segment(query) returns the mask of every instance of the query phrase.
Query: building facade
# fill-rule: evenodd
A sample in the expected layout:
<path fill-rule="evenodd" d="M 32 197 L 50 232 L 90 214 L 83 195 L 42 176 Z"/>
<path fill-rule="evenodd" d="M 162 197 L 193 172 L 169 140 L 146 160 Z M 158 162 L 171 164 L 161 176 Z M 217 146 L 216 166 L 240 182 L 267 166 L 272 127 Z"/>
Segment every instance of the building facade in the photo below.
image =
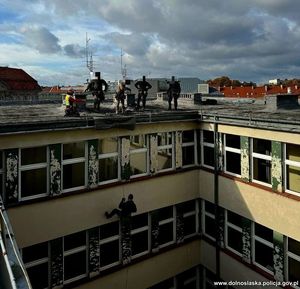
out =
<path fill-rule="evenodd" d="M 36 122 L 19 129 L 0 128 L 0 169 L 1 191 L 4 207 L 25 267 L 33 288 L 153 288 L 217 288 L 216 282 L 229 282 L 222 288 L 235 288 L 239 285 L 249 288 L 256 282 L 261 285 L 270 285 L 270 289 L 291 281 L 294 288 L 300 288 L 300 232 L 298 225 L 300 210 L 300 129 L 297 114 L 290 113 L 294 121 L 286 121 L 269 113 L 267 118 L 262 118 L 260 109 L 248 116 L 238 108 L 234 111 L 225 108 L 203 107 L 198 109 L 173 113 L 162 112 L 126 116 L 108 117 L 70 120 L 59 126 L 57 121 L 51 120 L 44 124 Z M 116 217 L 107 220 L 104 213 L 116 207 L 123 197 L 127 198 L 132 192 L 138 210 L 128 220 Z"/>

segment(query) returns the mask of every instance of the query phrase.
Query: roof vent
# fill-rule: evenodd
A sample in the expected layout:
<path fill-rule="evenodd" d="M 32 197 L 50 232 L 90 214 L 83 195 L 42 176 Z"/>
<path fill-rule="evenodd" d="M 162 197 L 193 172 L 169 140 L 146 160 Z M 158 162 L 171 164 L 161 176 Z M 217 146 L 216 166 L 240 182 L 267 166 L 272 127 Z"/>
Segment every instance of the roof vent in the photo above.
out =
<path fill-rule="evenodd" d="M 298 95 L 293 94 L 289 93 L 290 94 L 285 94 L 271 95 L 267 96 L 266 99 L 267 108 L 275 110 L 278 109 L 297 109 L 299 108 Z"/>

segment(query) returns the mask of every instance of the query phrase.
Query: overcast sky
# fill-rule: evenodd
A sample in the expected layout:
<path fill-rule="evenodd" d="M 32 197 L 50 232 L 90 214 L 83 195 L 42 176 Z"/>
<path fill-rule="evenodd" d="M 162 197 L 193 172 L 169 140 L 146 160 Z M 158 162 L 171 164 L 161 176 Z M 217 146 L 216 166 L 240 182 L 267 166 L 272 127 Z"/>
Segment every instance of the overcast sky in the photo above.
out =
<path fill-rule="evenodd" d="M 95 71 L 101 71 L 103 78 L 107 80 L 121 79 L 121 47 L 124 53 L 123 60 L 128 72 L 128 77 L 135 79 L 145 75 L 149 77 L 198 77 L 205 80 L 225 75 L 243 81 L 263 82 L 276 78 L 300 78 L 300 17 L 299 0 L 133 0 L 50 0 L 0 0 L 0 66 L 21 68 L 30 74 L 42 85 L 72 85 L 84 83 L 90 74 L 86 66 L 86 32 L 89 39 L 89 49 L 93 56 Z"/>

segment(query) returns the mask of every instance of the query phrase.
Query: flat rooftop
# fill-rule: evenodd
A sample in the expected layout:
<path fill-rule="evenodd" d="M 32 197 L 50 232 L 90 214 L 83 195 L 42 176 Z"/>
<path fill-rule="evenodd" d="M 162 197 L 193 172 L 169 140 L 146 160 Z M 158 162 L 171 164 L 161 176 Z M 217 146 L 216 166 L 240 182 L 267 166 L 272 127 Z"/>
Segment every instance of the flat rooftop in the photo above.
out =
<path fill-rule="evenodd" d="M 285 109 L 275 109 L 262 102 L 255 102 L 243 99 L 239 100 L 231 100 L 223 101 L 220 99 L 217 104 L 211 105 L 195 104 L 191 102 L 179 102 L 178 111 L 167 111 L 168 103 L 165 101 L 152 100 L 147 102 L 145 111 L 136 111 L 129 106 L 124 114 L 115 114 L 115 104 L 110 101 L 106 101 L 100 105 L 100 112 L 95 112 L 90 105 L 85 111 L 80 112 L 80 117 L 64 117 L 64 107 L 60 104 L 42 104 L 10 105 L 0 106 L 0 134 L 15 133 L 20 133 L 28 131 L 53 130 L 77 128 L 96 127 L 96 129 L 106 129 L 117 124 L 121 125 L 123 123 L 125 128 L 127 122 L 136 123 L 143 123 L 167 121 L 177 121 L 190 120 L 208 122 L 215 122 L 242 126 L 264 128 L 269 129 L 300 132 L 300 107 Z"/>

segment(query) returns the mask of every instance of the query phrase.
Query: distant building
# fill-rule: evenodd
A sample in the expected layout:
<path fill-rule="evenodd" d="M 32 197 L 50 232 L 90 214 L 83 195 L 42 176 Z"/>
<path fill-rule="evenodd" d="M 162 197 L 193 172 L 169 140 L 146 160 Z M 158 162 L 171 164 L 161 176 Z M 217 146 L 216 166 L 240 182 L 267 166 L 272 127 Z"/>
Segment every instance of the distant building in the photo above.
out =
<path fill-rule="evenodd" d="M 38 98 L 38 94 L 41 90 L 41 88 L 36 80 L 34 79 L 22 69 L 13 68 L 5 67 L 0 67 L 0 100 L 30 100 Z"/>
<path fill-rule="evenodd" d="M 281 83 L 280 79 L 271 79 L 273 80 L 269 80 L 269 84 L 272 85 L 279 85 Z"/>

